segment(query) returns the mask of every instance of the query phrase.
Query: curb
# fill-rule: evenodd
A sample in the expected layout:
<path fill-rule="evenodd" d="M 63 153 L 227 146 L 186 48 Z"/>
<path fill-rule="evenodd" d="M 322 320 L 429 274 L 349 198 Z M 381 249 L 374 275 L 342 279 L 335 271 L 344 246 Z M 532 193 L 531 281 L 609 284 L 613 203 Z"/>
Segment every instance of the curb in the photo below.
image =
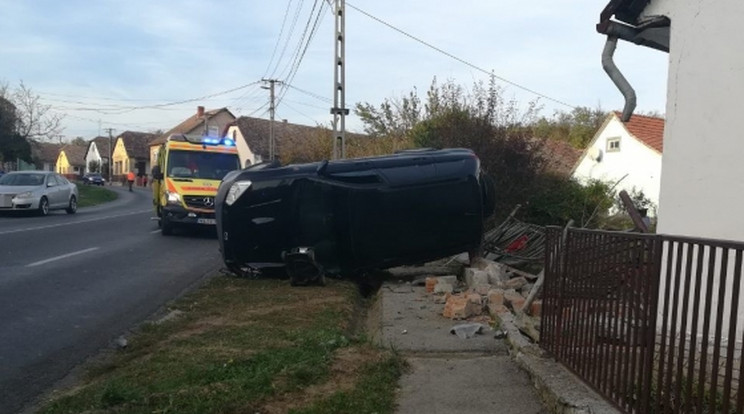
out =
<path fill-rule="evenodd" d="M 546 356 L 545 352 L 535 344 L 527 340 L 520 332 L 511 313 L 496 315 L 501 323 L 501 327 L 506 333 L 506 339 L 514 358 L 521 368 L 528 373 L 537 391 L 545 406 L 550 412 L 558 414 L 621 414 L 621 412 L 584 383 L 575 375 L 552 358 Z"/>

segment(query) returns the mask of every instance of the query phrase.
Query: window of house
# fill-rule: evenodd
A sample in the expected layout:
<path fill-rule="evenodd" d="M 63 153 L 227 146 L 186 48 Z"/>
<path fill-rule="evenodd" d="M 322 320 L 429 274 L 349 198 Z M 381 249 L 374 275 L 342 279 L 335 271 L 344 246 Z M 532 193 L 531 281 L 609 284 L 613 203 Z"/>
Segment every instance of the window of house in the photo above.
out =
<path fill-rule="evenodd" d="M 620 151 L 620 137 L 614 137 L 612 138 L 608 138 L 607 141 L 607 149 L 606 147 L 607 152 L 616 152 Z"/>

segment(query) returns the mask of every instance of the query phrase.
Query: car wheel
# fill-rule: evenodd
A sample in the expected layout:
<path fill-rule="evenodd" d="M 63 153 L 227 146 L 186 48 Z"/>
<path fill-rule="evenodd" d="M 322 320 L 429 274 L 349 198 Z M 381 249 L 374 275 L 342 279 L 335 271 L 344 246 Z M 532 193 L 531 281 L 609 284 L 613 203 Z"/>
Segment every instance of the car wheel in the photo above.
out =
<path fill-rule="evenodd" d="M 161 234 L 164 236 L 169 236 L 173 234 L 173 225 L 166 217 L 162 217 L 160 221 L 159 220 L 161 227 Z"/>
<path fill-rule="evenodd" d="M 75 214 L 77 210 L 77 201 L 75 196 L 74 195 L 70 198 L 68 207 L 66 208 L 66 212 L 69 214 Z"/>
<path fill-rule="evenodd" d="M 38 211 L 39 215 L 44 216 L 48 215 L 49 211 L 49 203 L 47 198 L 46 197 L 42 197 L 39 202 L 39 204 Z"/>

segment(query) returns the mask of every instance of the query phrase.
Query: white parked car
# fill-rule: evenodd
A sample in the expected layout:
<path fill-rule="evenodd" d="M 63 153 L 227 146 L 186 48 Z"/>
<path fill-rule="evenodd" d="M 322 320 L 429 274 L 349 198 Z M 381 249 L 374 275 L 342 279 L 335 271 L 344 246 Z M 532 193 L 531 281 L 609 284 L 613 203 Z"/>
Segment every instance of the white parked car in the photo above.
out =
<path fill-rule="evenodd" d="M 77 210 L 78 191 L 76 185 L 70 182 L 62 176 L 50 171 L 18 171 L 7 173 L 0 178 L 0 211 L 35 211 L 42 215 L 47 215 L 51 209 L 65 209 L 68 214 L 74 214 Z"/>

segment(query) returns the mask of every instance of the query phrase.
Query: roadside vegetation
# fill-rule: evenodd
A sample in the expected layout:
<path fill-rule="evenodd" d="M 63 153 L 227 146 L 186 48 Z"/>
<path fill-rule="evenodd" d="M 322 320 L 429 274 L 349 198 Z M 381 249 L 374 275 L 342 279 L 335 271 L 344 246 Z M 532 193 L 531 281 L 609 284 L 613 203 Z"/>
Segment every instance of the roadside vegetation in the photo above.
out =
<path fill-rule="evenodd" d="M 168 315 L 159 322 L 147 323 L 130 338 L 127 346 L 89 368 L 81 383 L 73 389 L 57 391 L 39 412 L 48 414 L 92 412 L 103 413 L 393 413 L 396 384 L 405 367 L 404 360 L 394 352 L 373 346 L 363 333 L 363 301 L 353 283 L 331 279 L 327 286 L 288 289 L 286 280 L 255 280 L 224 275 L 211 279 L 207 284 L 170 305 Z"/>
<path fill-rule="evenodd" d="M 400 97 L 387 99 L 378 105 L 358 102 L 354 111 L 363 120 L 366 136 L 347 134 L 347 156 L 354 157 L 389 154 L 402 149 L 463 147 L 472 149 L 479 157 L 483 169 L 494 180 L 497 196 L 495 214 L 486 225 L 493 226 L 502 221 L 519 204 L 517 219 L 541 225 L 564 225 L 571 219 L 577 227 L 593 228 L 626 229 L 633 225 L 621 206 L 616 206 L 617 196 L 614 183 L 596 181 L 582 183 L 551 170 L 546 157 L 552 154 L 545 150 L 546 140 L 564 141 L 575 148 L 584 148 L 591 140 L 609 113 L 599 108 L 576 107 L 568 112 L 557 112 L 551 117 L 542 116 L 539 101 L 522 104 L 504 97 L 504 91 L 492 77 L 488 83 L 477 82 L 469 89 L 449 81 L 440 84 L 435 77 L 424 98 L 414 90 Z M 328 133 L 319 127 L 317 136 L 299 143 L 289 139 L 280 144 L 279 152 L 283 162 L 305 162 L 329 159 L 332 149 Z M 655 208 L 641 195 L 632 195 L 638 207 Z"/>
<path fill-rule="evenodd" d="M 76 182 L 79 194 L 78 207 L 88 207 L 116 200 L 118 197 L 117 193 L 102 186 L 84 185 Z"/>

